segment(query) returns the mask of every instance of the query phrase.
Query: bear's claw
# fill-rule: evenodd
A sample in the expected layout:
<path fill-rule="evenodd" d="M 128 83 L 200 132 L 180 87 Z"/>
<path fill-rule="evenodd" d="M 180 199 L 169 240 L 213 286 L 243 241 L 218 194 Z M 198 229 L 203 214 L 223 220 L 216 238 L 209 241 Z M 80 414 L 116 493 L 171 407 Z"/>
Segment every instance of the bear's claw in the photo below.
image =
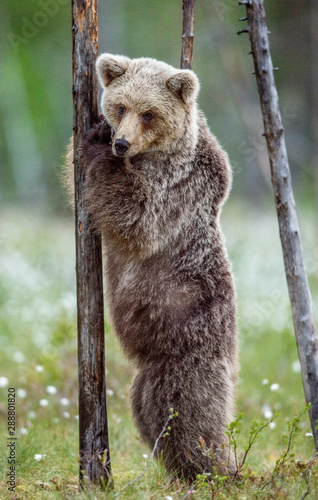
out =
<path fill-rule="evenodd" d="M 99 115 L 99 123 L 94 124 L 92 128 L 88 130 L 84 137 L 84 141 L 90 144 L 100 144 L 111 145 L 112 130 L 108 123 L 103 115 Z"/>

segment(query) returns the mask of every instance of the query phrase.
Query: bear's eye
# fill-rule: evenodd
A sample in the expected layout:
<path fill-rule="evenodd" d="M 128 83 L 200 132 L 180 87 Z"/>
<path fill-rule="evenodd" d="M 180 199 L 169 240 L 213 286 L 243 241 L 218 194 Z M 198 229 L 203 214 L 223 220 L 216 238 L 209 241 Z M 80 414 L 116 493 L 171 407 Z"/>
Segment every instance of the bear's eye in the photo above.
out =
<path fill-rule="evenodd" d="M 147 122 L 149 122 L 154 118 L 154 114 L 152 112 L 148 112 L 143 115 L 143 119 Z"/>
<path fill-rule="evenodd" d="M 121 117 L 122 116 L 125 114 L 126 108 L 122 105 L 121 104 L 118 108 L 118 113 Z"/>

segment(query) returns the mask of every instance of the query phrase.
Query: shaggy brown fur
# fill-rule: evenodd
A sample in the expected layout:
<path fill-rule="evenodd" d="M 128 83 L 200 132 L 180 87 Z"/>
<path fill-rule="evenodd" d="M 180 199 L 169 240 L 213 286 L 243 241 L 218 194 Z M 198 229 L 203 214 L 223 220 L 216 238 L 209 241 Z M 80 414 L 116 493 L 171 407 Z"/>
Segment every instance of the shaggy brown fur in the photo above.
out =
<path fill-rule="evenodd" d="M 237 371 L 237 339 L 235 315 L 235 294 L 231 270 L 219 224 L 219 212 L 230 188 L 231 174 L 227 156 L 209 130 L 202 114 L 197 110 L 196 97 L 199 85 L 194 72 L 178 70 L 152 59 L 134 59 L 104 54 L 97 61 L 97 71 L 105 90 L 102 100 L 102 110 L 113 132 L 104 121 L 90 131 L 83 143 L 83 154 L 87 170 L 87 207 L 97 229 L 103 237 L 108 304 L 115 329 L 127 355 L 135 360 L 139 371 L 132 387 L 132 402 L 134 417 L 142 437 L 152 448 L 168 417 L 170 407 L 180 414 L 171 421 L 171 435 L 159 440 L 157 453 L 161 455 L 168 470 L 178 477 L 194 480 L 197 473 L 213 472 L 213 465 L 221 472 L 235 470 L 228 448 L 225 427 L 232 419 Z M 114 143 L 118 138 L 129 142 L 129 149 L 119 156 Z M 73 185 L 73 172 L 69 165 L 69 185 Z M 204 441 L 207 450 L 201 449 Z"/>

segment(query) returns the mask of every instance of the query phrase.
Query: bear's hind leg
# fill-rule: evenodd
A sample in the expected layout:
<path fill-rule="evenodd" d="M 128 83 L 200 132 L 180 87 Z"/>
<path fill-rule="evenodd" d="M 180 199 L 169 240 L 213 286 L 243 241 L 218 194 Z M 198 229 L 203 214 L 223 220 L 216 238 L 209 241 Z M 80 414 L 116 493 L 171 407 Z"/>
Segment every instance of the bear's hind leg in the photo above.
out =
<path fill-rule="evenodd" d="M 144 366 L 136 377 L 132 392 L 132 401 L 134 417 L 143 440 L 153 449 L 156 440 L 162 431 L 171 413 L 171 408 L 178 413 L 169 424 L 171 428 L 166 436 L 161 438 L 157 445 L 156 456 L 161 456 L 168 471 L 178 478 L 194 481 L 197 474 L 207 472 L 213 474 L 215 466 L 219 473 L 234 474 L 235 470 L 233 459 L 229 450 L 228 442 L 225 432 L 226 424 L 231 421 L 231 417 L 234 388 L 231 384 L 224 363 L 217 363 L 201 366 L 201 376 L 198 378 L 198 370 L 190 370 L 191 360 L 185 363 L 177 363 L 170 359 L 170 362 Z"/>

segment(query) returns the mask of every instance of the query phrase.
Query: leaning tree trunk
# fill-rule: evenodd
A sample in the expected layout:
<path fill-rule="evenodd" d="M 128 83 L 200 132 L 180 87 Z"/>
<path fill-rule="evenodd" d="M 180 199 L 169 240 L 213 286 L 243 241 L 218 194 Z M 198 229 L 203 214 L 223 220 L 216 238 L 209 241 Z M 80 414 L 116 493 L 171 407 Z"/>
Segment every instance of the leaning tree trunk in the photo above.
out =
<path fill-rule="evenodd" d="M 311 404 L 310 413 L 310 418 L 316 449 L 318 449 L 318 430 L 316 429 L 318 417 L 318 341 L 314 318 L 310 292 L 304 266 L 303 254 L 293 193 L 289 166 L 285 144 L 284 131 L 282 124 L 278 101 L 278 96 L 275 84 L 266 23 L 266 17 L 262 0 L 244 0 L 239 3 L 246 6 L 248 28 L 240 32 L 248 32 L 250 39 L 257 83 L 262 112 L 271 170 L 271 174 L 277 213 L 287 281 L 291 305 L 292 313 L 306 401 Z"/>
<path fill-rule="evenodd" d="M 310 73 L 310 90 L 309 94 L 310 100 L 310 122 L 312 146 L 311 149 L 311 157 L 315 198 L 315 220 L 316 232 L 315 236 L 317 242 L 318 234 L 318 154 L 318 90 L 317 86 L 318 78 L 318 32 L 317 28 L 318 24 L 318 5 L 317 0 L 310 0 L 310 6 L 308 14 L 310 17 L 309 21 L 310 25 L 309 38 L 311 62 Z"/>
<path fill-rule="evenodd" d="M 85 187 L 85 170 L 80 151 L 81 142 L 84 134 L 98 119 L 98 87 L 95 69 L 95 62 L 98 50 L 97 0 L 72 0 L 73 66 L 73 117 L 74 147 L 75 203 L 76 235 L 77 314 L 78 318 L 78 372 L 79 394 L 79 441 L 80 463 L 80 480 L 87 478 L 94 483 L 105 484 L 111 474 L 107 427 L 104 340 L 104 323 L 101 238 L 93 233 L 84 203 Z"/>

